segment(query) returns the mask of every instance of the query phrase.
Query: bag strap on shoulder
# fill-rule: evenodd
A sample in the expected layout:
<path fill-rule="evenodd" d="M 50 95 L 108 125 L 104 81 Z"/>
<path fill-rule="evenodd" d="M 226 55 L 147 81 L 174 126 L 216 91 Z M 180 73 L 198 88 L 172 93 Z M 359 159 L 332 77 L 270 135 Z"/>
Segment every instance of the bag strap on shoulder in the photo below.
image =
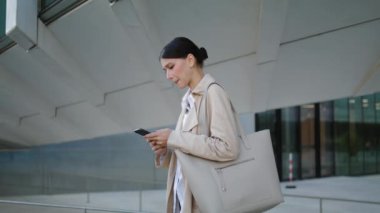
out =
<path fill-rule="evenodd" d="M 207 89 L 204 92 L 204 96 L 201 101 L 199 111 L 199 123 L 201 128 L 199 129 L 201 134 L 210 135 L 209 125 L 209 121 L 207 119 L 207 100 L 208 92 L 209 88 L 213 85 L 217 85 L 223 89 L 223 87 L 216 82 L 212 82 L 212 83 L 208 85 Z M 244 130 L 242 127 L 238 118 L 238 115 L 231 101 L 232 100 L 228 100 L 230 101 L 231 108 L 234 114 L 234 119 L 237 126 L 238 134 L 239 138 L 241 138 L 243 144 L 246 149 L 251 149 L 251 146 L 248 144 L 246 134 L 245 135 Z"/>

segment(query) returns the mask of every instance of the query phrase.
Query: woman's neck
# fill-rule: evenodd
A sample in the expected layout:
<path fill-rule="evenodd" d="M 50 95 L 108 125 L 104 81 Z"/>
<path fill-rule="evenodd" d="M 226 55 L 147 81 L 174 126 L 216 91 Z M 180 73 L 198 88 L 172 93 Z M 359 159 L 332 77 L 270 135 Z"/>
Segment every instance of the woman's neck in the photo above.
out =
<path fill-rule="evenodd" d="M 202 69 L 201 68 L 197 68 L 199 69 L 195 70 L 192 78 L 188 85 L 191 91 L 195 88 L 202 79 L 204 77 L 204 73 Z"/>

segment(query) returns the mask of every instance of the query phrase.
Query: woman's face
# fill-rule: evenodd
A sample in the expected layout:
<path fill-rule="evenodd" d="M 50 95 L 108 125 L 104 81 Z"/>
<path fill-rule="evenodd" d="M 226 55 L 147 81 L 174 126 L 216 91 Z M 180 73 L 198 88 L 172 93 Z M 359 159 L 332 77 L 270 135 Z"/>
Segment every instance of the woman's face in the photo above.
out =
<path fill-rule="evenodd" d="M 165 71 L 167 79 L 176 84 L 178 88 L 182 89 L 188 86 L 189 86 L 192 76 L 192 70 L 190 69 L 189 62 L 188 58 L 183 59 L 181 58 L 171 58 L 167 59 L 165 58 L 161 58 L 160 61 L 164 71 Z"/>

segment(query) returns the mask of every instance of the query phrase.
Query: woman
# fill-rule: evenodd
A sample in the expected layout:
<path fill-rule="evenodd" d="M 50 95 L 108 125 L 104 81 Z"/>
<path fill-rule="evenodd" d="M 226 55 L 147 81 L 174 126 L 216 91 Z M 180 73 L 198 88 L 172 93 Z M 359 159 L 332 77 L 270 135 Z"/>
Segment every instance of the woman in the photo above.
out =
<path fill-rule="evenodd" d="M 156 156 L 156 167 L 169 167 L 167 183 L 167 213 L 179 212 L 183 213 L 200 212 L 198 207 L 187 182 L 186 177 L 182 172 L 180 163 L 177 159 L 174 150 L 178 150 L 199 157 L 217 161 L 229 161 L 237 158 L 239 151 L 239 141 L 236 133 L 237 129 L 234 118 L 234 113 L 231 107 L 230 101 L 224 90 L 218 84 L 212 84 L 216 81 L 209 75 L 205 75 L 203 71 L 203 62 L 208 57 L 205 48 L 199 48 L 189 39 L 182 37 L 177 37 L 165 46 L 161 52 L 160 57 L 160 62 L 167 78 L 181 89 L 188 87 L 189 88 L 182 100 L 182 111 L 179 117 L 175 130 L 167 129 L 158 130 L 145 136 Z M 207 121 L 209 131 L 209 135 L 203 135 L 199 134 L 201 126 L 198 122 L 198 114 L 201 101 L 205 96 L 207 91 L 207 101 L 206 105 L 207 111 L 206 116 L 203 120 Z M 202 174 L 198 174 L 201 179 Z"/>

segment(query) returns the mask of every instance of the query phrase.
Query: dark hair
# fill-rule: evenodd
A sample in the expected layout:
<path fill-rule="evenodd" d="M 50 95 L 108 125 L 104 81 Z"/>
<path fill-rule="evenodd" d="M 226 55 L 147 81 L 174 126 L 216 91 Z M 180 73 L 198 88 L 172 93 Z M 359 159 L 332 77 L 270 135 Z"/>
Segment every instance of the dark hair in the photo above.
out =
<path fill-rule="evenodd" d="M 200 67 L 203 67 L 203 64 L 204 60 L 208 58 L 207 52 L 205 48 L 201 47 L 202 48 L 198 48 L 196 44 L 191 41 L 190 39 L 183 37 L 176 37 L 163 48 L 160 54 L 160 59 L 163 58 L 186 58 L 188 54 L 192 54 L 195 58 L 197 63 Z"/>

